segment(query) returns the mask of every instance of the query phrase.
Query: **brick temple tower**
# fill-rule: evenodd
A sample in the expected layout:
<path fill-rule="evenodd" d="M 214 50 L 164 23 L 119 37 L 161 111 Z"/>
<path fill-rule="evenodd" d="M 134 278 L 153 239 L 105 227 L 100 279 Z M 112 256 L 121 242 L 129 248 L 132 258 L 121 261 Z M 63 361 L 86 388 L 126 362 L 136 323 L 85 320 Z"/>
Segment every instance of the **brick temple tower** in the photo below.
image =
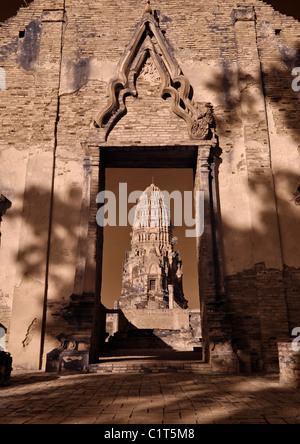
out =
<path fill-rule="evenodd" d="M 131 251 L 126 253 L 126 259 L 123 264 L 122 294 L 119 303 L 121 309 L 132 308 L 143 309 L 147 308 L 158 309 L 180 307 L 184 309 L 188 306 L 183 294 L 182 279 L 183 272 L 182 261 L 178 252 L 174 251 L 174 241 L 169 207 L 164 195 L 160 189 L 152 183 L 140 197 L 136 210 L 131 243 Z"/>
<path fill-rule="evenodd" d="M 178 251 L 173 251 L 176 240 L 173 236 L 173 230 L 167 193 L 162 192 L 159 188 L 152 183 L 141 195 L 136 207 L 132 230 L 131 251 L 126 253 L 126 258 L 123 264 L 122 287 L 121 296 L 116 305 L 114 311 L 110 310 L 106 317 L 107 339 L 109 352 L 116 350 L 120 353 L 133 353 L 147 353 L 151 350 L 163 349 L 188 352 L 200 346 L 202 336 L 200 310 L 188 310 L 188 301 L 184 298 L 183 287 L 183 270 L 182 261 Z"/>

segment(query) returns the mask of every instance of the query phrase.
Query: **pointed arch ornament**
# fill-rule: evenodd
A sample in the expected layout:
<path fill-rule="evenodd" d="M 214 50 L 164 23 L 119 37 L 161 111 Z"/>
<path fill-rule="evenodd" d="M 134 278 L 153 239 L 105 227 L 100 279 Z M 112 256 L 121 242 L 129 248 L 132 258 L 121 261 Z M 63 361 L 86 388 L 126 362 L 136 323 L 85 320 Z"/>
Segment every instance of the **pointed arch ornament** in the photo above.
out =
<path fill-rule="evenodd" d="M 117 69 L 117 76 L 110 81 L 108 91 L 109 99 L 107 104 L 94 121 L 94 126 L 102 130 L 104 139 L 107 140 L 108 136 L 118 121 L 127 113 L 126 100 L 127 96 L 138 97 L 135 82 L 147 58 L 151 57 L 159 73 L 161 81 L 160 94 L 163 99 L 171 98 L 171 109 L 176 115 L 185 120 L 190 138 L 194 140 L 207 140 L 213 137 L 215 126 L 213 107 L 209 103 L 204 105 L 193 100 L 193 90 L 187 77 L 183 75 L 182 70 L 172 54 L 170 47 L 159 25 L 159 21 L 148 0 L 145 11 L 133 36 L 120 59 Z"/>

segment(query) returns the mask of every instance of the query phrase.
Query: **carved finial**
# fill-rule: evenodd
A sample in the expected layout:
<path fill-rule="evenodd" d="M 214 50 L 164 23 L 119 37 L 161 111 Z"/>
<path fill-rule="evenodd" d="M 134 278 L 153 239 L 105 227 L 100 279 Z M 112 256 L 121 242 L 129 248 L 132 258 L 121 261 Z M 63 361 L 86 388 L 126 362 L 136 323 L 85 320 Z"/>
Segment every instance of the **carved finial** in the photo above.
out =
<path fill-rule="evenodd" d="M 147 13 L 152 14 L 152 10 L 150 2 L 150 0 L 148 0 L 147 3 L 146 10 L 145 8 L 145 13 Z"/>

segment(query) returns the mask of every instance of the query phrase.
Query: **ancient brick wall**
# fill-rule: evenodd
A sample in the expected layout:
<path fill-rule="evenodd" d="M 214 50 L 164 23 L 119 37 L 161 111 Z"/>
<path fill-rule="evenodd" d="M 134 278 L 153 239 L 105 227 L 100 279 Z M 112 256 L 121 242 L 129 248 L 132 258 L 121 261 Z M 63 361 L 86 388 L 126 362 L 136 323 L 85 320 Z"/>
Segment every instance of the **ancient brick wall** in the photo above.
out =
<path fill-rule="evenodd" d="M 62 24 L 62 17 L 50 17 L 44 9 L 50 8 L 62 9 L 63 2 L 41 2 L 37 2 L 17 15 L 1 28 L 1 63 L 6 72 L 6 91 L 2 92 L 1 104 L 5 106 L 1 131 L 1 152 L 4 161 L 1 170 L 1 188 L 14 205 L 11 212 L 7 214 L 3 226 L 3 241 L 1 251 L 1 262 L 5 264 L 1 272 L 2 289 L 10 296 L 10 305 L 13 313 L 10 327 L 10 351 L 19 357 L 19 363 L 27 367 L 38 368 L 39 364 L 43 323 L 45 314 L 44 301 L 47 285 L 50 219 L 54 154 L 55 146 L 60 67 Z"/>
<path fill-rule="evenodd" d="M 0 131 L 0 152 L 1 166 L 0 189 L 14 204 L 2 223 L 1 265 L 0 322 L 11 330 L 11 351 L 18 356 L 19 365 L 36 368 L 39 364 L 45 329 L 47 333 L 45 353 L 58 345 L 55 336 L 73 329 L 60 315 L 60 310 L 68 306 L 72 294 L 92 294 L 95 276 L 95 231 L 88 222 L 95 213 L 94 199 L 97 187 L 97 158 L 85 147 L 97 115 L 106 105 L 108 81 L 116 74 L 117 65 L 144 11 L 144 5 L 136 0 L 123 0 L 117 3 L 113 0 L 37 0 L 0 27 L 0 66 L 6 71 L 6 91 L 0 91 L 1 126 Z M 300 183 L 299 166 L 299 94 L 291 89 L 292 69 L 299 64 L 299 46 L 300 26 L 297 21 L 276 12 L 267 4 L 257 0 L 204 2 L 164 0 L 156 4 L 154 0 L 151 7 L 158 10 L 159 23 L 174 56 L 193 87 L 194 99 L 202 103 L 211 102 L 214 107 L 222 162 L 219 168 L 219 193 L 222 223 L 222 241 L 228 305 L 236 347 L 253 354 L 253 362 L 264 361 L 267 368 L 276 362 L 275 344 L 297 326 L 300 308 L 299 283 L 300 258 L 297 249 L 299 209 L 293 197 Z M 104 145 L 152 145 L 154 136 L 156 145 L 190 144 L 185 122 L 172 112 L 169 99 L 163 100 L 158 93 L 159 79 L 152 63 L 148 61 L 137 81 L 138 98 L 127 97 L 127 115 L 117 123 Z M 10 325 L 11 309 L 14 317 Z"/>

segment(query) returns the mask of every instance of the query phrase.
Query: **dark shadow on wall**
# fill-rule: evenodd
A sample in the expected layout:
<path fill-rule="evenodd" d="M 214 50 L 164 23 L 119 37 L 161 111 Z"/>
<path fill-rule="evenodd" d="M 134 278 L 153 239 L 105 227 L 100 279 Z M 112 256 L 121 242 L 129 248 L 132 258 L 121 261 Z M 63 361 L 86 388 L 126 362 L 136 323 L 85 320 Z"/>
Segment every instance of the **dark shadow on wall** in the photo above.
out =
<path fill-rule="evenodd" d="M 233 222 L 223 217 L 222 226 L 228 254 L 230 254 L 230 245 L 235 245 L 235 260 L 237 265 L 249 248 L 249 237 L 253 243 L 251 248 L 259 248 L 261 256 L 265 252 L 266 262 L 254 264 L 253 268 L 244 270 L 234 275 L 225 276 L 225 282 L 228 315 L 232 329 L 233 344 L 236 352 L 241 353 L 241 369 L 255 371 L 278 368 L 278 357 L 277 342 L 289 340 L 292 330 L 299 324 L 300 314 L 300 268 L 291 267 L 284 263 L 284 254 L 276 258 L 279 263 L 283 260 L 283 265 L 277 268 L 268 268 L 267 263 L 273 250 L 272 242 L 276 217 L 272 204 L 274 197 L 272 183 L 266 182 L 262 176 L 258 174 L 249 179 L 249 197 L 254 199 L 261 210 L 256 217 L 252 216 L 252 232 L 245 228 L 236 228 L 235 224 L 239 225 L 239 220 Z M 299 180 L 299 176 L 288 171 L 280 171 L 275 176 L 278 187 L 285 189 L 285 194 L 277 193 L 277 205 L 282 223 L 279 227 L 285 251 L 293 252 L 293 246 L 298 244 L 298 231 L 300 215 L 299 208 L 295 199 L 295 185 Z M 279 240 L 279 245 L 274 246 L 274 251 L 278 251 L 277 247 L 282 247 Z"/>
<path fill-rule="evenodd" d="M 260 38 L 261 40 L 269 38 L 269 45 L 272 45 L 278 59 L 278 63 L 270 62 L 266 62 L 266 55 L 262 66 L 262 74 L 263 93 L 270 107 L 278 135 L 282 135 L 291 136 L 300 147 L 300 72 L 297 76 L 292 73 L 295 67 L 300 67 L 300 43 L 293 47 L 289 46 L 280 35 L 274 39 L 264 35 L 264 31 L 262 29 Z M 234 135 L 232 125 L 239 127 L 242 134 L 244 130 L 242 119 L 241 102 L 236 93 L 238 86 L 243 93 L 243 105 L 247 112 L 245 116 L 249 120 L 252 118 L 257 124 L 256 130 L 264 141 L 266 134 L 260 123 L 261 119 L 257 111 L 257 97 L 251 93 L 251 87 L 255 86 L 256 80 L 247 72 L 239 72 L 239 84 L 237 84 L 237 78 L 230 62 L 221 59 L 220 64 L 223 68 L 222 74 L 216 74 L 204 85 L 207 89 L 223 98 L 224 106 L 215 107 L 217 134 L 221 136 L 229 138 Z M 275 31 L 268 28 L 267 31 L 275 33 Z M 295 86 L 298 90 L 294 90 Z M 249 87 L 249 95 L 247 92 Z"/>
<path fill-rule="evenodd" d="M 256 81 L 247 71 L 238 73 L 239 83 L 230 63 L 223 61 L 223 73 L 213 76 L 206 87 L 223 98 L 224 106 L 215 107 L 217 130 L 223 155 L 229 154 L 233 148 L 233 141 L 240 137 L 249 142 L 250 148 L 247 152 L 249 165 L 243 159 L 239 165 L 232 165 L 232 174 L 241 169 L 248 170 L 248 190 L 252 201 L 257 203 L 259 211 L 256 215 L 252 214 L 252 233 L 242 227 L 238 220 L 236 224 L 223 217 L 222 225 L 227 247 L 238 238 L 241 255 L 249 246 L 249 238 L 261 252 L 265 245 L 266 257 L 270 252 L 271 233 L 278 230 L 281 236 L 281 247 L 285 250 L 278 254 L 278 262 L 282 263 L 281 269 L 267 269 L 265 262 L 254 264 L 253 268 L 226 278 L 226 286 L 229 311 L 233 328 L 233 338 L 236 349 L 253 355 L 251 359 L 251 366 L 257 369 L 263 367 L 260 357 L 268 355 L 269 363 L 277 365 L 277 342 L 291 333 L 292 329 L 298 326 L 300 317 L 300 268 L 291 267 L 285 262 L 286 255 L 296 257 L 295 247 L 298 243 L 300 182 L 300 174 L 295 173 L 295 164 L 291 165 L 291 172 L 287 166 L 270 171 L 268 165 L 273 163 L 269 156 L 269 141 L 272 150 L 273 144 L 284 143 L 280 136 L 286 136 L 286 144 L 289 140 L 294 139 L 294 149 L 300 153 L 300 100 L 299 91 L 294 90 L 295 86 L 300 87 L 300 82 L 292 72 L 294 68 L 300 66 L 300 44 L 292 47 L 285 42 L 280 32 L 273 29 L 264 23 L 258 23 L 258 45 L 263 52 L 269 42 L 274 51 L 279 63 L 267 62 L 263 53 L 262 75 L 263 91 L 269 110 L 266 122 L 269 128 L 262 122 L 262 115 L 257 112 L 258 98 L 254 93 Z M 257 144 L 256 157 L 252 152 L 253 143 Z M 237 86 L 242 91 L 242 98 L 236 94 Z M 244 117 L 250 130 L 246 131 L 243 122 Z M 279 220 L 274 212 L 274 204 L 279 214 Z M 275 183 L 276 197 L 274 202 L 274 189 L 273 178 Z M 272 134 L 269 140 L 266 128 Z M 263 113 L 264 109 L 261 100 L 260 107 Z M 260 148 L 264 151 L 260 160 Z M 241 107 L 241 99 L 243 103 L 243 114 Z M 286 305 L 289 311 L 286 315 Z"/>
<path fill-rule="evenodd" d="M 296 82 L 296 76 L 292 76 L 292 70 L 300 65 L 300 44 L 289 48 L 279 34 L 270 40 L 278 54 L 278 63 L 262 64 L 263 93 L 268 104 L 268 116 L 266 120 L 269 131 L 272 135 L 270 140 L 261 116 L 257 111 L 258 100 L 253 91 L 257 81 L 246 72 L 239 72 L 239 86 L 236 82 L 236 74 L 232 71 L 230 63 L 223 62 L 223 74 L 213 76 L 206 87 L 223 98 L 224 106 L 215 107 L 217 130 L 222 151 L 221 157 L 230 153 L 233 148 L 234 140 L 245 137 L 245 145 L 249 140 L 249 168 L 244 159 L 237 165 L 232 164 L 232 174 L 241 169 L 248 170 L 248 190 L 250 199 L 257 203 L 258 213 L 252 215 L 252 233 L 237 220 L 235 222 L 223 217 L 222 224 L 227 250 L 238 241 L 241 258 L 249 246 L 249 238 L 261 252 L 265 247 L 266 257 L 270 255 L 272 234 L 278 229 L 281 239 L 279 243 L 285 250 L 278 253 L 278 261 L 283 264 L 277 269 L 269 269 L 264 262 L 254 264 L 252 269 L 245 270 L 233 276 L 227 276 L 225 280 L 228 316 L 233 330 L 233 343 L 235 350 L 243 356 L 242 368 L 256 370 L 263 369 L 267 360 L 269 369 L 278 367 L 277 342 L 290 336 L 292 329 L 298 326 L 300 317 L 300 268 L 289 266 L 286 256 L 296 256 L 295 247 L 298 243 L 300 187 L 300 174 L 295 173 L 295 164 L 291 165 L 291 172 L 285 161 L 285 167 L 271 171 L 267 166 L 273 164 L 269 157 L 269 141 L 272 149 L 273 144 L 284 143 L 280 136 L 286 136 L 286 143 L 294 139 L 294 149 L 300 153 L 300 100 L 299 91 L 293 91 L 292 82 L 300 87 L 300 79 Z M 242 114 L 240 97 L 235 96 L 237 85 L 243 93 L 243 109 L 248 111 Z M 251 151 L 253 143 L 257 143 L 256 157 Z M 245 131 L 243 116 L 251 130 Z M 260 160 L 260 150 L 262 146 L 264 152 Z M 276 198 L 274 202 L 274 180 L 276 191 Z M 264 38 L 262 30 L 258 38 Z M 260 109 L 264 111 L 261 100 Z M 238 254 L 234 260 L 238 263 Z M 278 210 L 279 219 L 275 216 Z"/>
<path fill-rule="evenodd" d="M 61 328 L 60 333 L 70 334 L 80 328 L 83 316 L 82 312 L 77 318 L 76 314 L 78 310 L 76 296 L 71 294 L 74 289 L 74 280 L 65 278 L 65 273 L 68 267 L 76 267 L 76 260 L 82 252 L 79 248 L 78 241 L 78 234 L 80 222 L 80 213 L 79 208 L 82 212 L 86 211 L 82 202 L 82 189 L 75 187 L 71 188 L 62 196 L 55 195 L 53 202 L 53 213 L 51 223 L 51 235 L 49 239 L 50 212 L 52 203 L 52 192 L 40 186 L 29 186 L 26 190 L 24 195 L 14 197 L 24 203 L 22 212 L 13 207 L 5 216 L 7 222 L 22 219 L 19 249 L 15 258 L 21 278 L 21 283 L 17 290 L 26 293 L 31 285 L 38 296 L 34 299 L 35 309 L 40 305 L 39 309 L 46 321 L 46 309 L 48 310 L 47 323 L 47 331 L 50 335 L 54 327 L 53 336 L 56 337 L 57 331 L 56 327 Z M 65 313 L 71 306 L 74 302 L 76 313 L 70 323 Z M 89 310 L 93 312 L 94 296 L 93 301 L 89 298 L 86 305 Z M 28 325 L 24 325 L 24 334 L 29 331 Z M 31 298 L 27 303 L 33 303 Z M 26 348 L 27 341 L 23 347 Z"/>
<path fill-rule="evenodd" d="M 49 248 L 52 247 L 48 244 L 49 238 L 49 215 L 52 196 L 51 192 L 41 187 L 33 186 L 27 188 L 24 196 L 17 196 L 18 199 L 23 200 L 23 211 L 21 212 L 13 208 L 5 216 L 8 221 L 10 220 L 22 218 L 23 228 L 26 237 L 21 235 L 20 244 L 20 248 L 16 260 L 20 267 L 20 271 L 21 275 L 36 277 L 44 277 L 46 271 L 45 267 L 48 259 Z M 67 266 L 69 262 L 72 263 L 76 254 L 77 245 L 78 215 L 76 208 L 82 197 L 82 193 L 80 189 L 73 188 L 69 190 L 64 199 L 55 195 L 54 202 L 55 219 L 53 222 L 51 234 L 51 243 L 55 248 L 59 247 L 59 251 L 56 251 L 55 258 L 55 268 L 51 268 L 51 278 L 57 293 L 63 294 L 65 286 L 63 276 L 59 267 L 62 265 Z M 63 253 L 65 248 L 69 248 L 75 240 L 75 246 L 70 257 L 58 253 Z"/>

